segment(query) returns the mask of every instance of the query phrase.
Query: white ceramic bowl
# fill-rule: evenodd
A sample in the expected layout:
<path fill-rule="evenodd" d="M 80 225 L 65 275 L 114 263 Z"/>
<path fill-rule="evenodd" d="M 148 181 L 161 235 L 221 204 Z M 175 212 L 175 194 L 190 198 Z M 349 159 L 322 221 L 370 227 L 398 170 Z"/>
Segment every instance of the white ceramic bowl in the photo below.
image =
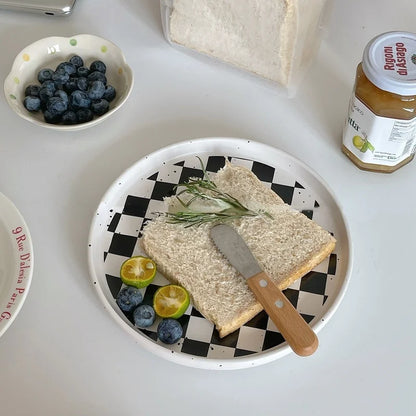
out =
<path fill-rule="evenodd" d="M 122 106 L 127 99 L 133 87 L 133 74 L 131 69 L 127 64 L 123 53 L 116 45 L 109 41 L 93 35 L 83 34 L 69 37 L 50 37 L 39 40 L 24 48 L 16 57 L 13 63 L 12 68 L 4 83 L 4 91 L 7 101 L 12 109 L 21 117 L 37 125 L 58 130 L 78 130 L 88 128 L 101 122 L 109 117 Z M 90 122 L 72 125 L 51 124 L 44 122 L 43 112 L 29 112 L 23 105 L 25 89 L 29 84 L 39 84 L 37 77 L 38 72 L 43 68 L 55 69 L 58 64 L 69 59 L 72 55 L 78 55 L 83 58 L 85 66 L 89 66 L 94 60 L 101 60 L 107 65 L 106 75 L 108 84 L 112 85 L 116 91 L 116 98 L 111 102 L 109 111 L 102 116 L 96 117 Z"/>

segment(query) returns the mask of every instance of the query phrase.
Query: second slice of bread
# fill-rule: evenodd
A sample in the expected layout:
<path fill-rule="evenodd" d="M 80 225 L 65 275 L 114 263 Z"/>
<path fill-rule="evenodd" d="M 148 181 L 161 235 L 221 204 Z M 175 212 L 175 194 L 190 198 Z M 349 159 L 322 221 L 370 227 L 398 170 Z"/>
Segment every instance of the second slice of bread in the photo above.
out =
<path fill-rule="evenodd" d="M 262 306 L 257 301 L 247 285 L 245 278 L 236 271 L 219 251 L 211 240 L 209 232 L 211 224 L 189 227 L 179 224 L 170 224 L 165 216 L 159 216 L 147 224 L 144 228 L 141 242 L 144 250 L 156 263 L 160 272 L 173 283 L 179 284 L 187 289 L 196 308 L 205 318 L 214 323 L 221 338 L 236 330 L 262 310 Z M 225 167 L 216 173 L 213 179 L 219 189 L 233 196 L 249 209 L 267 211 L 271 216 L 246 217 L 229 223 L 236 229 L 246 242 L 260 266 L 282 290 L 307 273 L 326 258 L 335 248 L 335 239 L 328 232 L 301 213 L 288 206 L 274 191 L 267 187 L 248 169 L 227 163 Z M 167 206 L 174 203 L 175 196 L 166 199 Z"/>

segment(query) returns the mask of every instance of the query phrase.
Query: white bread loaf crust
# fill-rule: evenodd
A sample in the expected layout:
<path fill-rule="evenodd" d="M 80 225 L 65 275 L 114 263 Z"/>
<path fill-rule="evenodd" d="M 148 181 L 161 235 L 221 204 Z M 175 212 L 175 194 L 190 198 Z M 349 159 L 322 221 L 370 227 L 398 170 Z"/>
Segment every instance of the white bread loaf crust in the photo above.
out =
<path fill-rule="evenodd" d="M 204 317 L 214 323 L 222 338 L 237 329 L 256 315 L 262 308 L 248 287 L 244 278 L 233 268 L 216 247 L 210 237 L 209 230 L 212 225 L 206 224 L 196 227 L 186 227 L 180 224 L 170 224 L 163 215 L 146 224 L 141 241 L 144 250 L 156 263 L 159 271 L 172 282 L 182 285 L 189 291 L 194 306 Z M 302 214 L 284 203 L 271 189 L 264 186 L 250 170 L 227 163 L 213 178 L 218 188 L 237 198 L 249 208 L 266 210 L 273 218 L 261 217 L 245 217 L 230 223 L 240 234 L 246 242 L 259 264 L 282 290 L 311 270 L 332 252 L 335 246 L 335 239 L 326 231 Z M 165 201 L 169 204 L 174 196 Z"/>
<path fill-rule="evenodd" d="M 174 0 L 169 26 L 171 41 L 249 71 L 285 86 L 289 84 L 293 73 L 302 65 L 304 54 L 313 49 L 319 20 L 326 0 Z"/>

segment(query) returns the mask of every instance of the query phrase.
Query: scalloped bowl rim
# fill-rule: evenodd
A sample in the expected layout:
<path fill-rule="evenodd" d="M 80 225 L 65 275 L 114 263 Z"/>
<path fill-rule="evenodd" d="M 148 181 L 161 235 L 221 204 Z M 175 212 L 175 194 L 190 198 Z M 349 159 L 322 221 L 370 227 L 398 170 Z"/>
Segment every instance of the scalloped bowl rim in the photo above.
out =
<path fill-rule="evenodd" d="M 134 83 L 134 78 L 132 70 L 128 64 L 121 49 L 111 41 L 95 35 L 85 34 L 81 34 L 67 37 L 53 36 L 40 39 L 22 49 L 16 56 L 13 62 L 12 67 L 4 82 L 4 94 L 11 109 L 21 117 L 39 126 L 62 131 L 71 131 L 85 129 L 100 123 L 109 117 L 123 105 L 131 93 Z M 110 74 L 109 83 L 115 87 L 117 95 L 113 103 L 110 103 L 110 109 L 107 113 L 88 122 L 72 125 L 63 125 L 47 123 L 41 119 L 41 113 L 30 113 L 23 107 L 24 89 L 29 83 L 37 83 L 36 76 L 37 71 L 48 66 L 53 66 L 52 62 L 56 63 L 64 61 L 64 56 L 78 54 L 86 61 L 94 59 L 102 59 L 109 69 L 106 75 Z M 33 77 L 22 76 L 29 65 L 33 66 Z M 118 75 L 121 80 L 114 85 L 115 76 L 112 70 L 114 66 L 118 67 Z M 45 59 L 37 59 L 44 54 L 38 53 L 46 47 Z M 92 53 L 94 46 L 100 46 L 96 53 Z M 117 65 L 114 64 L 115 58 L 117 58 Z"/>

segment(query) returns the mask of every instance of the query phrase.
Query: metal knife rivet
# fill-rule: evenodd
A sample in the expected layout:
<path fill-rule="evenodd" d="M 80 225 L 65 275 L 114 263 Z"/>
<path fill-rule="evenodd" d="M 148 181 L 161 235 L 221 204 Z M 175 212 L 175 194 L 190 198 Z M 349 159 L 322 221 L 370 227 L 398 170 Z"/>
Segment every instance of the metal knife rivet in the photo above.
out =
<path fill-rule="evenodd" d="M 259 281 L 259 285 L 262 287 L 266 287 L 268 283 L 267 282 L 266 280 L 262 279 Z"/>
<path fill-rule="evenodd" d="M 275 304 L 278 308 L 282 308 L 284 304 L 283 305 L 283 301 L 279 299 L 279 300 L 276 301 Z"/>

